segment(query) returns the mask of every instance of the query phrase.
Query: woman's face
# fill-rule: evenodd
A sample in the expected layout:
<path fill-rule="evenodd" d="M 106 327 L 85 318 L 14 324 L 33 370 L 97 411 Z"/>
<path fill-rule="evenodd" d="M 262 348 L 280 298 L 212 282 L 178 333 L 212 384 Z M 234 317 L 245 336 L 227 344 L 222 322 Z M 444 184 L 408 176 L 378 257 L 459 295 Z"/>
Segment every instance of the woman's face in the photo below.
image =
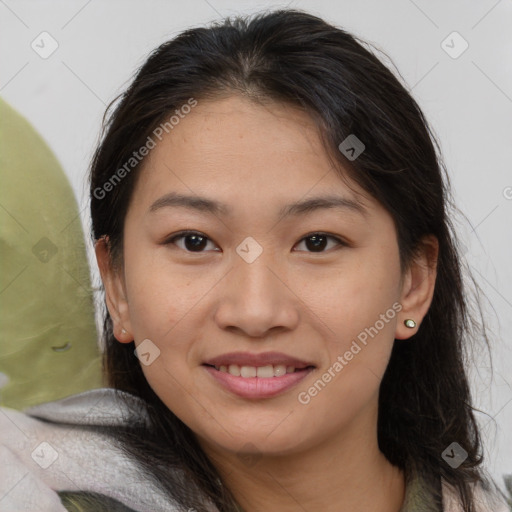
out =
<path fill-rule="evenodd" d="M 415 285 L 412 272 L 401 276 L 396 231 L 390 214 L 353 182 L 349 189 L 331 165 L 310 117 L 283 104 L 259 105 L 234 95 L 224 100 L 202 101 L 156 144 L 140 173 L 124 223 L 124 268 L 120 273 L 105 272 L 104 253 L 98 252 L 116 335 L 121 342 L 135 340 L 145 377 L 160 399 L 208 445 L 235 453 L 250 449 L 270 454 L 291 454 L 346 435 L 375 435 L 378 390 L 395 338 L 406 338 L 416 331 L 403 327 L 404 318 L 413 318 L 419 323 L 429 304 L 431 292 Z M 187 229 L 201 236 L 178 236 Z M 424 296 L 413 295 L 423 289 Z"/>

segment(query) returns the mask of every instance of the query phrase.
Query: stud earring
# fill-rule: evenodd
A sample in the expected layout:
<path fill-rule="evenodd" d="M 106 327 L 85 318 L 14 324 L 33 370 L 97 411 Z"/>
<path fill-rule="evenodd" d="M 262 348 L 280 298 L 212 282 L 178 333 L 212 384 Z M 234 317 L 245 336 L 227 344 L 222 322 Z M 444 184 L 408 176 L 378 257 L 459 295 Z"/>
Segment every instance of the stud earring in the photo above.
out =
<path fill-rule="evenodd" d="M 404 321 L 404 325 L 408 328 L 415 328 L 416 326 L 416 322 L 412 319 L 407 319 Z"/>
<path fill-rule="evenodd" d="M 122 334 L 126 334 L 128 332 L 124 329 L 122 329 Z"/>

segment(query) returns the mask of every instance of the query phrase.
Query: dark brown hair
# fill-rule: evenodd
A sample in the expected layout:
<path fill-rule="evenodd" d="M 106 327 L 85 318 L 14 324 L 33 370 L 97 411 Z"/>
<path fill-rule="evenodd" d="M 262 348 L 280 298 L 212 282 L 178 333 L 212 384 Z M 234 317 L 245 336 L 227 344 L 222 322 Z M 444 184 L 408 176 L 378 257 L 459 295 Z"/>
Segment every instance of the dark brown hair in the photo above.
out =
<path fill-rule="evenodd" d="M 379 60 L 366 43 L 315 16 L 295 10 L 279 10 L 250 17 L 229 19 L 215 25 L 187 30 L 154 50 L 122 96 L 107 109 L 102 140 L 93 158 L 90 180 L 92 225 L 94 240 L 107 235 L 113 260 L 122 263 L 123 225 L 140 165 L 136 165 L 105 194 L 98 192 L 146 141 L 156 127 L 191 99 L 213 99 L 231 94 L 241 94 L 255 101 L 275 101 L 287 103 L 305 111 L 315 120 L 329 155 L 349 172 L 351 177 L 389 211 L 395 223 L 402 267 L 406 269 L 423 235 L 434 234 L 439 242 L 438 273 L 432 304 L 417 333 L 407 342 L 396 341 L 380 387 L 378 427 L 379 448 L 391 463 L 403 469 L 414 467 L 423 474 L 452 483 L 459 495 L 465 512 L 475 511 L 469 484 L 486 482 L 480 466 L 482 457 L 480 437 L 473 412 L 464 362 L 471 337 L 487 341 L 483 325 L 470 314 L 454 230 L 446 211 L 451 204 L 448 179 L 437 142 L 418 104 L 394 74 Z M 148 476 L 157 481 L 180 506 L 204 510 L 193 485 L 225 512 L 237 510 L 232 494 L 221 482 L 218 473 L 197 442 L 193 432 L 166 407 L 147 383 L 134 352 L 134 344 L 121 344 L 114 339 L 110 315 L 105 311 L 104 332 L 106 372 L 111 386 L 144 398 L 153 424 L 149 433 L 130 429 L 118 434 L 125 449 L 138 459 Z M 365 151 L 355 160 L 349 161 L 337 147 L 351 133 L 365 143 Z M 455 470 L 440 455 L 455 440 L 469 455 Z"/>

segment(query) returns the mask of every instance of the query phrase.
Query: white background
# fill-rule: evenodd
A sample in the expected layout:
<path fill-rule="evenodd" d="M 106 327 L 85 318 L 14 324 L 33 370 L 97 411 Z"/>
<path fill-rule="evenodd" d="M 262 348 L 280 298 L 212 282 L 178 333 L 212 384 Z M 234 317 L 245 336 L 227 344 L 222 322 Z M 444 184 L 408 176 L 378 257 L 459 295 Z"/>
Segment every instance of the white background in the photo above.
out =
<path fill-rule="evenodd" d="M 501 485 L 503 473 L 512 473 L 512 274 L 510 266 L 512 250 L 512 172 L 512 2 L 508 0 L 457 1 L 393 0 L 294 1 L 287 3 L 212 0 L 160 1 L 51 0 L 45 1 L 0 0 L 0 94 L 35 126 L 56 154 L 70 179 L 79 203 L 86 232 L 89 237 L 86 172 L 98 135 L 105 106 L 122 90 L 153 48 L 186 28 L 207 23 L 225 16 L 287 6 L 307 10 L 349 31 L 383 50 L 392 59 L 439 137 L 458 206 L 468 219 L 457 224 L 467 249 L 466 256 L 472 271 L 494 308 L 486 305 L 486 319 L 492 330 L 494 374 L 492 380 L 487 358 L 477 358 L 472 380 L 477 405 L 496 420 L 479 413 L 486 443 L 487 468 Z M 30 45 L 44 30 L 51 34 L 59 46 L 49 58 L 43 60 Z M 456 30 L 470 45 L 456 60 L 446 53 L 440 43 Z"/>

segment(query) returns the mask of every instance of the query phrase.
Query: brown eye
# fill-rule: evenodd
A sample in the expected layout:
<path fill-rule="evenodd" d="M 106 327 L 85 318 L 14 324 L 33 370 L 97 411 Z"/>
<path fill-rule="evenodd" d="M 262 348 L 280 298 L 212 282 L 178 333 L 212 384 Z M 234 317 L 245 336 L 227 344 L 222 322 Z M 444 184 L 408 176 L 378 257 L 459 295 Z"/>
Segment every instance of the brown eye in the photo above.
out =
<path fill-rule="evenodd" d="M 304 242 L 309 253 L 310 252 L 326 252 L 325 249 L 328 244 L 329 239 L 336 241 L 338 246 L 342 245 L 346 245 L 342 240 L 337 237 L 330 235 L 322 233 L 315 233 L 304 237 L 301 241 L 301 243 Z"/>
<path fill-rule="evenodd" d="M 196 252 L 198 253 L 203 252 L 209 240 L 206 236 L 201 233 L 197 232 L 190 231 L 186 231 L 177 234 L 166 240 L 164 244 L 174 244 L 188 252 Z M 181 245 L 177 244 L 176 241 L 180 240 L 183 239 L 183 244 Z"/>

